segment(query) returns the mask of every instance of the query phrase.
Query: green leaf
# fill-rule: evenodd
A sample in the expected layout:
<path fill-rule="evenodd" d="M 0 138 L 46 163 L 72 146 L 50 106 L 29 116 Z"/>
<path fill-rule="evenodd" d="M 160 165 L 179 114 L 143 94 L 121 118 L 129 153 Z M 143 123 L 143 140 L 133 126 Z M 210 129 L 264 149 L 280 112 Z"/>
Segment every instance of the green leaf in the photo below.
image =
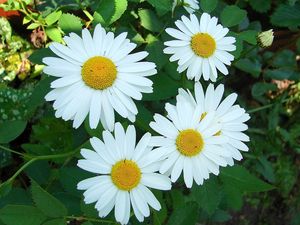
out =
<path fill-rule="evenodd" d="M 271 83 L 258 82 L 256 83 L 252 86 L 252 96 L 255 97 L 259 97 L 270 91 L 274 91 L 277 90 L 277 86 L 275 84 Z"/>
<path fill-rule="evenodd" d="M 102 0 L 98 6 L 98 7 L 93 16 L 96 22 L 100 23 L 103 25 L 107 26 L 118 20 L 123 14 L 126 11 L 128 3 L 127 0 Z"/>
<path fill-rule="evenodd" d="M 261 13 L 268 12 L 266 11 L 270 10 L 272 1 L 270 0 L 262 0 L 264 1 L 258 0 L 249 0 L 249 3 L 254 10 Z"/>
<path fill-rule="evenodd" d="M 191 195 L 194 201 L 196 201 L 201 208 L 207 213 L 211 216 L 216 210 L 219 205 L 221 200 L 221 196 L 222 192 L 221 191 L 220 186 L 215 178 L 210 178 L 209 180 L 205 181 L 203 185 L 199 186 L 194 184 L 191 190 Z"/>
<path fill-rule="evenodd" d="M 271 22 L 274 26 L 275 25 L 282 27 L 296 27 L 300 25 L 300 3 L 298 3 L 293 6 L 282 4 L 278 6 L 273 14 L 272 14 L 271 18 Z"/>
<path fill-rule="evenodd" d="M 273 189 L 274 187 L 271 185 L 259 179 L 253 175 L 249 173 L 249 171 L 245 168 L 241 166 L 237 165 L 236 166 L 223 168 L 221 171 L 220 177 L 223 182 L 231 185 L 234 186 L 242 191 L 251 192 L 255 192 L 268 191 Z"/>
<path fill-rule="evenodd" d="M 48 180 L 50 177 L 50 169 L 51 169 L 48 163 L 48 161 L 39 161 L 32 164 L 28 167 L 25 170 L 26 174 L 32 179 L 34 180 L 39 184 L 46 184 Z"/>
<path fill-rule="evenodd" d="M 61 42 L 62 40 L 62 35 L 59 29 L 55 27 L 47 27 L 45 30 L 45 31 L 47 35 L 52 41 Z"/>
<path fill-rule="evenodd" d="M 48 57 L 57 56 L 48 48 L 44 48 L 40 49 L 37 49 L 30 55 L 28 59 L 33 63 L 35 64 L 39 64 L 41 65 L 43 64 L 42 60 L 44 57 Z"/>
<path fill-rule="evenodd" d="M 67 225 L 68 224 L 65 219 L 52 219 L 54 220 L 50 220 L 42 224 L 43 225 Z"/>
<path fill-rule="evenodd" d="M 224 198 L 227 206 L 231 209 L 237 210 L 241 209 L 241 208 L 243 204 L 243 200 L 241 190 L 240 190 L 230 183 L 225 182 L 222 187 L 222 189 L 224 193 Z"/>
<path fill-rule="evenodd" d="M 17 120 L 13 121 L 5 121 L 1 123 L 0 124 L 0 143 L 8 143 L 12 141 L 22 134 L 26 127 L 27 123 L 26 121 L 20 121 Z"/>
<path fill-rule="evenodd" d="M 45 18 L 45 20 L 47 24 L 47 25 L 51 25 L 58 21 L 62 14 L 62 11 L 55 11 L 51 13 Z"/>
<path fill-rule="evenodd" d="M 161 21 L 153 11 L 149 9 L 141 9 L 143 10 L 139 10 L 138 13 L 139 16 L 141 21 L 141 26 L 145 27 L 144 28 L 153 32 L 158 32 L 162 30 L 163 26 L 162 22 Z"/>
<path fill-rule="evenodd" d="M 156 10 L 158 14 L 158 15 L 162 16 L 163 15 L 169 11 L 171 11 L 172 7 L 172 0 L 147 0 L 147 2 L 149 2 Z"/>
<path fill-rule="evenodd" d="M 40 210 L 35 207 L 23 205 L 8 205 L 1 209 L 0 210 L 0 218 L 4 224 L 9 225 L 41 225 L 42 223 L 46 218 L 46 217 Z"/>
<path fill-rule="evenodd" d="M 4 151 L 0 151 L 0 169 L 1 169 L 11 164 L 12 162 L 12 154 L 10 152 Z"/>
<path fill-rule="evenodd" d="M 293 51 L 285 49 L 286 50 L 284 50 L 277 52 L 273 60 L 272 61 L 272 66 L 279 68 L 285 67 L 296 68 L 297 66 L 296 58 L 296 54 Z"/>
<path fill-rule="evenodd" d="M 137 102 L 136 105 L 139 113 L 138 113 L 135 124 L 141 129 L 145 131 L 151 131 L 150 126 L 149 128 L 149 123 L 152 121 L 153 117 L 153 116 L 152 112 L 147 109 L 143 104 Z"/>
<path fill-rule="evenodd" d="M 68 212 L 65 206 L 58 200 L 39 186 L 36 182 L 32 180 L 31 185 L 31 190 L 33 199 L 37 207 L 38 208 L 46 215 L 53 218 L 66 216 Z"/>
<path fill-rule="evenodd" d="M 258 78 L 262 70 L 262 66 L 260 62 L 256 59 L 244 58 L 246 59 L 241 59 L 237 61 L 234 65 L 239 69 L 250 74 L 254 77 Z"/>
<path fill-rule="evenodd" d="M 168 57 L 164 54 L 162 50 L 164 47 L 163 43 L 158 39 L 151 34 L 149 34 L 146 39 L 146 40 L 148 44 L 145 49 L 149 54 L 147 58 L 149 61 L 154 62 L 157 66 L 159 71 L 168 61 Z"/>
<path fill-rule="evenodd" d="M 240 40 L 241 38 L 244 42 L 245 41 L 250 44 L 255 45 L 257 44 L 257 37 L 256 39 L 258 32 L 254 30 L 246 30 L 248 31 L 244 31 L 240 33 L 239 34 Z"/>
<path fill-rule="evenodd" d="M 28 27 L 27 25 L 27 29 L 35 29 L 41 25 L 38 23 L 31 23 Z"/>
<path fill-rule="evenodd" d="M 299 80 L 300 74 L 299 72 L 292 69 L 288 69 L 282 68 L 283 69 L 278 69 L 270 70 L 272 69 L 267 69 L 264 73 L 265 78 L 280 80 L 288 79 L 289 80 Z"/>
<path fill-rule="evenodd" d="M 80 18 L 72 14 L 66 13 L 68 14 L 63 13 L 65 14 L 62 14 L 58 22 L 59 26 L 64 32 L 65 34 L 69 34 L 70 32 L 81 33 L 82 27 L 82 23 Z"/>
<path fill-rule="evenodd" d="M 200 3 L 201 8 L 204 12 L 208 12 L 209 13 L 213 11 L 216 7 L 218 3 L 218 0 L 201 0 Z"/>
<path fill-rule="evenodd" d="M 10 204 L 11 205 L 33 205 L 33 204 L 30 193 L 27 191 L 21 188 L 17 187 L 13 187 L 9 193 L 5 196 L 0 196 L 1 201 L 0 202 L 0 208 Z"/>
<path fill-rule="evenodd" d="M 221 13 L 220 18 L 223 25 L 227 27 L 231 27 L 240 24 L 247 15 L 247 11 L 243 10 L 238 7 L 234 5 L 230 6 L 226 6 L 222 12 Z"/>
<path fill-rule="evenodd" d="M 229 213 L 223 210 L 218 210 L 212 215 L 211 220 L 215 222 L 225 222 L 231 219 L 232 218 Z"/>
<path fill-rule="evenodd" d="M 0 183 L 0 198 L 2 198 L 7 195 L 9 194 L 9 193 L 12 189 L 12 183 L 10 182 L 5 181 L 7 182 Z"/>
<path fill-rule="evenodd" d="M 176 96 L 179 87 L 180 87 L 179 83 L 171 79 L 168 75 L 164 74 L 158 74 L 156 75 L 151 77 L 151 79 L 153 82 L 153 93 L 149 94 L 145 94 L 143 97 L 143 100 L 147 101 L 160 100 L 167 99 Z"/>
<path fill-rule="evenodd" d="M 167 225 L 195 225 L 197 221 L 198 217 L 198 206 L 196 203 L 190 202 L 181 207 L 178 208 L 173 211 L 168 221 Z"/>

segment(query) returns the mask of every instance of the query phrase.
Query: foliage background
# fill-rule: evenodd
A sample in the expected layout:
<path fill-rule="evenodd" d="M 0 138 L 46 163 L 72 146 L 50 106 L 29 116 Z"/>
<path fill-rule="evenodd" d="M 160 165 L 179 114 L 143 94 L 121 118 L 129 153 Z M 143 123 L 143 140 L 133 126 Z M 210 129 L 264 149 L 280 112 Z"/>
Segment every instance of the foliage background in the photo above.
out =
<path fill-rule="evenodd" d="M 51 41 L 62 42 L 62 36 L 72 31 L 79 33 L 83 27 L 91 28 L 100 23 L 117 34 L 126 31 L 133 42 L 138 44 L 138 50 L 146 49 L 149 53 L 148 60 L 156 63 L 159 73 L 152 78 L 154 82 L 154 93 L 145 95 L 142 102 L 137 103 L 139 112 L 136 123 L 140 135 L 147 131 L 153 132 L 148 125 L 152 118 L 154 112 L 164 113 L 164 102 L 173 102 L 179 86 L 193 90 L 193 83 L 176 72 L 177 63 L 170 63 L 167 56 L 163 54 L 163 42 L 171 38 L 163 31 L 167 27 L 174 26 L 174 21 L 187 12 L 179 5 L 172 9 L 173 0 L 53 0 L 49 1 L 11 0 L 5 1 L 1 0 L 0 25 L 0 159 L 0 225 L 58 225 L 73 224 L 92 225 L 114 223 L 113 214 L 103 220 L 98 218 L 93 206 L 83 204 L 81 192 L 76 190 L 76 183 L 90 175 L 75 166 L 80 146 L 88 146 L 87 140 L 91 136 L 100 136 L 102 128 L 91 130 L 86 123 L 77 130 L 72 129 L 71 124 L 55 118 L 51 104 L 45 103 L 44 97 L 48 90 L 52 79 L 42 73 L 42 57 L 52 54 L 47 47 Z M 181 182 L 175 184 L 171 192 L 155 192 L 163 207 L 159 212 L 152 212 L 145 224 L 191 225 L 196 223 L 205 224 L 270 224 L 277 225 L 288 224 L 295 225 L 300 224 L 300 193 L 299 189 L 300 143 L 300 115 L 299 111 L 300 93 L 299 73 L 300 33 L 300 3 L 296 0 L 218 0 L 200 0 L 200 10 L 196 11 L 198 18 L 203 11 L 216 15 L 223 25 L 229 27 L 233 36 L 237 39 L 237 49 L 234 53 L 235 59 L 228 77 L 220 76 L 218 83 L 224 83 L 228 93 L 236 91 L 239 95 L 239 103 L 252 115 L 247 133 L 251 138 L 250 151 L 243 154 L 245 159 L 238 165 L 222 169 L 219 177 L 213 176 L 200 187 L 195 185 L 189 190 L 184 187 Z M 275 30 L 275 39 L 271 48 L 263 49 L 257 46 L 256 33 L 271 28 Z M 129 122 L 118 117 L 125 127 Z M 130 223 L 139 224 L 133 216 Z"/>

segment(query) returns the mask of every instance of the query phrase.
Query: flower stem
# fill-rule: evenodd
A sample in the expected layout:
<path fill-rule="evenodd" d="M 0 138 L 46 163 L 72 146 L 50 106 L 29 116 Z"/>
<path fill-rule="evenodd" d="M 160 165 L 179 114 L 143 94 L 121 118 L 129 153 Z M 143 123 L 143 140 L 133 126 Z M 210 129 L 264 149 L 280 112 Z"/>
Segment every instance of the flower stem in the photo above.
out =
<path fill-rule="evenodd" d="M 260 111 L 270 108 L 275 104 L 277 103 L 272 103 L 270 104 L 259 107 L 253 109 L 248 111 L 249 114 L 258 112 L 259 111 Z M 290 99 L 285 99 L 280 102 L 283 103 L 284 103 L 288 101 Z"/>
<path fill-rule="evenodd" d="M 75 216 L 66 216 L 65 219 L 69 219 L 74 220 L 81 221 L 83 220 L 92 222 L 107 223 L 114 224 L 118 224 L 117 222 L 108 220 L 93 218 L 85 217 L 79 216 L 81 217 Z"/>

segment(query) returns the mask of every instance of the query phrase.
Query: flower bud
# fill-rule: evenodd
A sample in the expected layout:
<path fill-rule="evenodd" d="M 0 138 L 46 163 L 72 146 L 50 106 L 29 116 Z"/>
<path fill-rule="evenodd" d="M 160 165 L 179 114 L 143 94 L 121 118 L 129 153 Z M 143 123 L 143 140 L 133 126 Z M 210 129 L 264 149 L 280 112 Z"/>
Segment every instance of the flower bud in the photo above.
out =
<path fill-rule="evenodd" d="M 266 48 L 272 45 L 274 37 L 274 34 L 272 29 L 270 29 L 270 30 L 262 32 L 258 34 L 257 39 L 259 46 L 263 48 Z"/>

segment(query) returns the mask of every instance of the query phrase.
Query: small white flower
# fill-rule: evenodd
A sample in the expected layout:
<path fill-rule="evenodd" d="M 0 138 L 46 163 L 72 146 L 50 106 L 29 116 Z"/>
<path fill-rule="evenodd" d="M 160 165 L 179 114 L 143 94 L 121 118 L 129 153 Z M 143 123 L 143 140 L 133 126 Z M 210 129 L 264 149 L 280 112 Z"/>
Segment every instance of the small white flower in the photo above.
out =
<path fill-rule="evenodd" d="M 84 193 L 84 202 L 88 204 L 96 202 L 95 208 L 98 210 L 100 218 L 108 215 L 110 211 L 114 208 L 115 219 L 122 224 L 127 224 L 130 217 L 131 206 L 137 219 L 141 222 L 150 215 L 149 205 L 156 210 L 160 210 L 161 206 L 159 202 L 149 189 L 152 188 L 162 190 L 171 190 L 171 184 L 170 179 L 166 176 L 156 172 L 161 164 L 158 157 L 149 145 L 151 137 L 150 133 L 146 133 L 136 145 L 136 131 L 134 126 L 130 125 L 125 132 L 120 123 L 115 123 L 114 137 L 109 131 L 103 131 L 103 136 L 104 142 L 95 137 L 91 138 L 90 142 L 95 151 L 85 149 L 81 149 L 81 155 L 86 159 L 78 160 L 78 166 L 84 170 L 100 175 L 83 180 L 76 186 L 80 190 L 86 190 Z"/>
<path fill-rule="evenodd" d="M 227 144 L 222 144 L 222 148 L 229 153 L 230 153 L 230 157 L 226 156 L 224 157 L 229 165 L 234 165 L 233 159 L 239 160 L 243 159 L 240 151 L 249 151 L 248 147 L 243 142 L 249 142 L 249 137 L 243 133 L 249 127 L 244 123 L 250 119 L 249 114 L 245 112 L 245 110 L 238 105 L 233 105 L 237 98 L 237 94 L 233 93 L 229 95 L 221 102 L 224 92 L 224 85 L 221 84 L 214 88 L 214 85 L 210 84 L 209 85 L 205 93 L 200 83 L 196 81 L 194 89 L 195 93 L 195 99 L 190 92 L 182 89 L 179 90 L 179 94 L 177 97 L 177 101 L 188 102 L 192 105 L 194 109 L 199 108 L 197 107 L 203 108 L 203 113 L 201 116 L 202 119 L 205 118 L 208 113 L 213 111 L 215 114 L 214 123 L 218 124 L 220 128 L 213 136 L 223 137 L 227 139 Z"/>
<path fill-rule="evenodd" d="M 204 179 L 208 179 L 210 173 L 217 175 L 219 174 L 219 166 L 226 166 L 227 162 L 223 157 L 230 157 L 229 151 L 223 151 L 221 144 L 222 145 L 227 143 L 227 138 L 223 136 L 218 136 L 214 135 L 221 129 L 220 125 L 214 122 L 215 116 L 215 111 L 208 111 L 203 117 L 204 109 L 200 105 L 196 108 L 189 102 L 177 101 L 176 106 L 167 103 L 165 108 L 168 114 L 168 118 L 158 114 L 153 115 L 155 122 L 150 123 L 151 128 L 162 136 L 152 137 L 151 145 L 159 147 L 154 150 L 156 154 L 166 158 L 163 162 L 160 168 L 160 172 L 172 175 L 171 176 L 171 181 L 175 182 L 183 171 L 183 175 L 185 183 L 188 188 L 192 187 L 193 179 L 199 185 L 203 184 Z"/>
<path fill-rule="evenodd" d="M 187 11 L 187 12 L 191 14 L 195 12 L 195 11 L 199 9 L 199 4 L 198 0 L 184 0 L 182 1 L 184 6 L 184 7 Z"/>
<path fill-rule="evenodd" d="M 100 120 L 105 129 L 113 130 L 115 118 L 114 111 L 118 112 L 122 117 L 127 118 L 134 123 L 138 111 L 136 106 L 132 99 L 138 100 L 142 99 L 142 93 L 152 93 L 152 81 L 146 77 L 156 74 L 155 64 L 150 62 L 138 62 L 148 55 L 146 51 L 130 54 L 137 45 L 131 42 L 126 37 L 128 33 L 122 33 L 114 38 L 114 33 L 105 31 L 100 25 L 96 25 L 93 36 L 93 38 L 87 29 L 83 29 L 82 34 L 82 38 L 74 33 L 64 37 L 67 46 L 57 43 L 51 43 L 50 48 L 58 57 L 44 57 L 43 62 L 47 65 L 44 69 L 44 73 L 59 78 L 51 83 L 52 91 L 48 93 L 45 97 L 47 101 L 54 101 L 53 107 L 56 111 L 56 117 L 61 117 L 65 120 L 74 120 L 73 125 L 77 129 L 89 114 L 89 121 L 91 128 L 96 128 Z"/>
<path fill-rule="evenodd" d="M 182 15 L 181 20 L 177 20 L 175 23 L 178 29 L 171 28 L 167 28 L 166 32 L 177 40 L 166 41 L 164 44 L 169 47 L 164 48 L 164 53 L 168 54 L 172 54 L 170 61 L 178 61 L 178 66 L 177 71 L 180 73 L 187 70 L 187 78 L 199 81 L 203 73 L 204 80 L 216 81 L 218 75 L 217 70 L 226 75 L 228 74 L 228 70 L 225 65 L 230 65 L 234 58 L 233 54 L 227 53 L 236 50 L 235 41 L 236 41 L 234 37 L 224 37 L 230 30 L 217 23 L 218 19 L 215 17 L 210 17 L 208 13 L 203 13 L 199 21 L 194 14 L 190 14 L 190 19 Z"/>

